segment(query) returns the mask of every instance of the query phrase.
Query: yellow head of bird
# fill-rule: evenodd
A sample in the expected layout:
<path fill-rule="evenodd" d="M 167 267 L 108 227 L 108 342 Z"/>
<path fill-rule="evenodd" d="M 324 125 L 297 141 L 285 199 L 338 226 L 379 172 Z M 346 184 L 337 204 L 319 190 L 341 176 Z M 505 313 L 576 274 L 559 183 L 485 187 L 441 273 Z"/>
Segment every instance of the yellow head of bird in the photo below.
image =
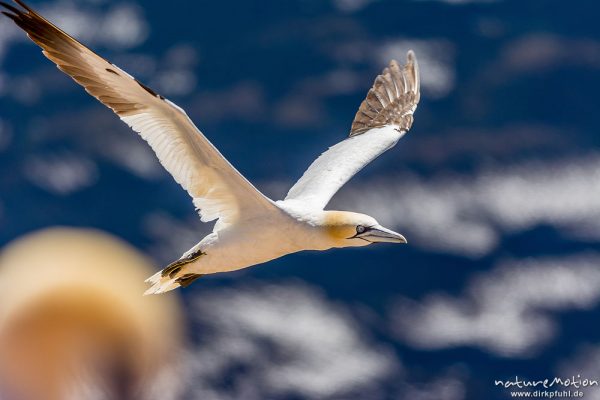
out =
<path fill-rule="evenodd" d="M 344 211 L 325 211 L 323 221 L 322 227 L 328 239 L 333 242 L 333 247 L 357 247 L 366 245 L 377 242 L 406 243 L 406 239 L 400 234 L 381 226 L 374 218 L 364 214 Z"/>

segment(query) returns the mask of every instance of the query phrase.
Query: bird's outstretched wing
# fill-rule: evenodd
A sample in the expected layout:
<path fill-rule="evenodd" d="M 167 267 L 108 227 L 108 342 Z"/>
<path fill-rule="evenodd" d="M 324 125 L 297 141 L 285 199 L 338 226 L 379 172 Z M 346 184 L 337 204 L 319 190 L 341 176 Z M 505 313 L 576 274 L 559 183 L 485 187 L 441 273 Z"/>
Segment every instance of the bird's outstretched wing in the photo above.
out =
<path fill-rule="evenodd" d="M 349 138 L 331 147 L 312 163 L 303 175 L 289 191 L 285 200 L 295 200 L 311 207 L 324 208 L 334 194 L 353 176 L 365 166 L 385 151 L 394 146 L 397 142 L 411 127 L 413 120 L 413 114 L 417 106 L 420 95 L 419 72 L 414 52 L 408 51 L 406 64 L 401 68 L 396 61 L 392 61 L 376 79 L 366 98 L 362 103 L 356 115 L 351 128 Z"/>
<path fill-rule="evenodd" d="M 216 230 L 239 219 L 252 216 L 275 207 L 273 203 L 261 193 L 232 166 L 196 127 L 183 110 L 89 49 L 48 21 L 20 0 L 14 0 L 21 8 L 0 1 L 5 10 L 1 12 L 9 17 L 28 34 L 31 39 L 43 49 L 43 54 L 57 65 L 59 69 L 69 75 L 89 93 L 114 111 L 117 115 L 150 144 L 162 164 L 181 186 L 191 195 L 203 221 L 219 220 Z"/>

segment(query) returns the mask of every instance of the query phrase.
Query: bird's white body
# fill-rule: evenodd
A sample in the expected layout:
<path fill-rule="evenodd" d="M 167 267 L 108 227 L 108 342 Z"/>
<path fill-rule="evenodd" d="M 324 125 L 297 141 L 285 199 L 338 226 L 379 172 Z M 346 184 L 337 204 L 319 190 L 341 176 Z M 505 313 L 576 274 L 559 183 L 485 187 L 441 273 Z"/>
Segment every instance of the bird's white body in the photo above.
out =
<path fill-rule="evenodd" d="M 195 246 L 184 254 L 184 257 L 200 252 L 205 253 L 185 266 L 185 273 L 207 274 L 234 271 L 265 262 L 293 253 L 305 250 L 325 250 L 336 247 L 350 247 L 339 245 L 339 241 L 322 229 L 321 222 L 325 219 L 326 211 L 308 209 L 292 200 L 274 202 L 278 210 L 273 212 L 229 226 L 206 236 Z M 362 241 L 354 241 L 353 246 L 363 246 L 369 243 Z"/>
<path fill-rule="evenodd" d="M 304 250 L 324 250 L 323 242 L 319 243 L 315 237 L 319 234 L 318 230 L 307 222 L 299 221 L 282 209 L 281 211 L 239 223 L 211 233 L 205 237 L 195 246 L 184 254 L 184 257 L 200 252 L 204 253 L 195 260 L 185 265 L 185 273 L 206 274 L 234 271 L 275 259 L 285 255 Z"/>
<path fill-rule="evenodd" d="M 307 224 L 299 223 L 283 210 L 280 212 L 274 213 L 226 227 L 223 229 L 208 235 L 195 246 L 187 252 L 184 256 L 199 252 L 206 253 L 185 266 L 186 272 L 200 274 L 206 274 L 238 270 L 253 265 L 260 264 L 285 255 L 303 250 L 302 245 L 303 239 L 311 236 L 310 228 Z M 278 229 L 272 229 L 275 225 Z"/>
<path fill-rule="evenodd" d="M 375 219 L 367 215 L 343 211 L 325 211 L 324 207 L 341 186 L 371 161 L 393 146 L 412 126 L 414 112 L 420 97 L 418 64 L 412 51 L 408 51 L 406 64 L 401 67 L 394 61 L 380 74 L 356 114 L 348 138 L 333 146 L 316 159 L 291 189 L 284 200 L 275 202 L 267 198 L 236 170 L 193 123 L 182 109 L 149 88 L 118 67 L 99 56 L 51 23 L 20 0 L 14 0 L 21 8 L 0 2 L 5 14 L 27 33 L 31 39 L 43 49 L 44 55 L 57 64 L 58 68 L 70 76 L 89 93 L 111 109 L 150 145 L 165 168 L 190 195 L 204 222 L 217 220 L 212 232 L 179 259 L 147 280 L 153 285 L 146 293 L 160 293 L 189 284 L 202 275 L 237 270 L 303 250 L 324 250 L 336 247 L 359 247 L 375 242 L 407 243 L 403 236 L 379 225 Z"/>

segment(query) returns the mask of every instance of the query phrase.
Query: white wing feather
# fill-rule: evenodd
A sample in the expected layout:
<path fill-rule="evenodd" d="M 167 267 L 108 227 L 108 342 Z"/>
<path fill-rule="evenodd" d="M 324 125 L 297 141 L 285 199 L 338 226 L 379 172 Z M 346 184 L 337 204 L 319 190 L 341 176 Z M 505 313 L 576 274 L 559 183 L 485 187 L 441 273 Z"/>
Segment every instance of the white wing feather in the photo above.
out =
<path fill-rule="evenodd" d="M 359 109 L 353 122 L 349 138 L 333 146 L 314 161 L 287 194 L 285 201 L 300 202 L 308 207 L 321 209 L 325 207 L 333 195 L 353 176 L 369 163 L 394 145 L 411 127 L 414 113 L 420 97 L 418 65 L 413 52 L 409 50 L 406 64 L 401 69 L 394 60 L 378 77 Z"/>
<path fill-rule="evenodd" d="M 15 21 L 43 51 L 44 55 L 57 64 L 58 68 L 70 76 L 88 92 L 114 111 L 125 122 L 148 142 L 165 168 L 184 189 L 190 194 L 204 221 L 219 219 L 215 231 L 241 218 L 248 218 L 274 208 L 274 204 L 260 192 L 233 167 L 195 126 L 183 110 L 139 82 L 124 71 L 102 58 L 48 21 L 19 0 L 15 0 L 24 10 L 2 3 L 9 12 L 3 12 Z"/>
<path fill-rule="evenodd" d="M 374 128 L 360 135 L 351 137 L 333 146 L 313 162 L 301 178 L 290 190 L 285 200 L 291 200 L 300 201 L 308 207 L 320 209 L 324 208 L 334 194 L 353 176 L 381 154 L 395 145 L 405 132 L 400 130 L 395 126 L 386 126 L 382 128 Z"/>

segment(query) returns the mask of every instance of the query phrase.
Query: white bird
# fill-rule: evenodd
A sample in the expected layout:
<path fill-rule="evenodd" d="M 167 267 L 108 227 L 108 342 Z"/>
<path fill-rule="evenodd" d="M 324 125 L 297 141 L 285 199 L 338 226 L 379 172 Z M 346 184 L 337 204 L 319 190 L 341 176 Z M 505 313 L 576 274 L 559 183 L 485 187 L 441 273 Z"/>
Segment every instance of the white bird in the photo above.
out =
<path fill-rule="evenodd" d="M 99 56 L 38 14 L 20 0 L 14 0 L 21 8 L 0 2 L 8 11 L 2 11 L 25 31 L 31 39 L 43 49 L 43 54 L 96 98 L 111 109 L 150 145 L 165 168 L 190 195 L 204 222 L 216 220 L 213 231 L 174 262 L 147 280 L 152 285 L 145 294 L 162 293 L 191 283 L 202 275 L 236 270 L 272 260 L 297 251 L 364 246 L 376 242 L 407 243 L 402 235 L 383 227 L 371 216 L 347 211 L 329 211 L 323 209 L 338 189 L 367 164 L 392 147 L 411 127 L 415 110 L 420 97 L 418 65 L 413 52 L 408 51 L 406 64 L 401 67 L 394 61 L 378 76 L 356 114 L 348 138 L 330 148 L 315 160 L 291 189 L 284 200 L 273 201 L 261 193 L 230 164 L 193 123 L 182 109 L 141 83 L 118 67 Z"/>

